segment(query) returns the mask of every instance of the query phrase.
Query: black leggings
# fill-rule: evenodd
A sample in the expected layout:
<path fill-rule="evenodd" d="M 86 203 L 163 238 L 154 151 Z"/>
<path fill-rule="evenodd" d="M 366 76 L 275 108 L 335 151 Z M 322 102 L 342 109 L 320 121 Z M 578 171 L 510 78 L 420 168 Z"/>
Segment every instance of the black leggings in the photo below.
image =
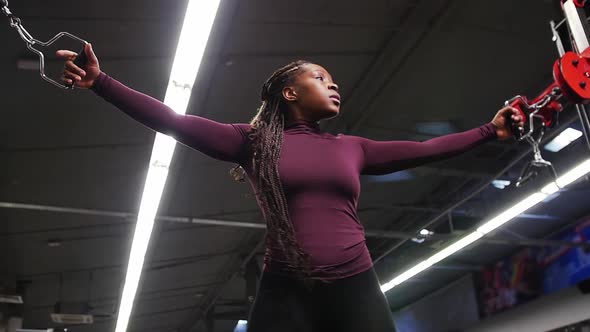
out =
<path fill-rule="evenodd" d="M 327 282 L 315 281 L 307 283 L 269 272 L 264 272 L 259 283 L 257 295 L 248 320 L 248 332 L 328 332 L 332 331 L 343 332 L 395 332 L 392 315 L 386 299 L 380 288 L 378 280 L 373 268 L 364 272 L 347 278 Z"/>

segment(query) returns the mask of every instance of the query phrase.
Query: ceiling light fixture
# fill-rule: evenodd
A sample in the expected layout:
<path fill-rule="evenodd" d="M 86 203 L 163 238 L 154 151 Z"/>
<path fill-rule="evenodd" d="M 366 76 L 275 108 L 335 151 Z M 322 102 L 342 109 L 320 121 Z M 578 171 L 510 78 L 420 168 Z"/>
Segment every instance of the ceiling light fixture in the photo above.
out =
<path fill-rule="evenodd" d="M 125 332 L 128 326 L 131 313 L 144 262 L 145 256 L 151 235 L 155 218 L 167 177 L 176 142 L 172 137 L 157 133 L 155 139 L 135 229 L 125 281 L 120 303 L 115 332 Z M 165 96 L 164 103 L 173 109 L 177 114 L 185 114 L 190 98 L 194 82 L 196 78 L 218 8 L 220 0 L 211 0 L 205 1 L 191 0 L 188 4 Z"/>
<path fill-rule="evenodd" d="M 544 149 L 553 152 L 557 152 L 561 150 L 579 138 L 583 135 L 581 131 L 571 128 L 567 128 L 552 140 L 544 146 Z"/>
<path fill-rule="evenodd" d="M 542 201 L 550 195 L 554 194 L 561 188 L 563 188 L 589 173 L 590 173 L 590 159 L 588 159 L 560 177 L 554 182 L 549 183 L 539 191 L 528 196 L 513 206 L 483 224 L 474 231 L 448 246 L 389 281 L 381 286 L 382 292 L 386 292 L 427 269 L 433 265 L 475 242 L 487 234 L 491 232 Z"/>

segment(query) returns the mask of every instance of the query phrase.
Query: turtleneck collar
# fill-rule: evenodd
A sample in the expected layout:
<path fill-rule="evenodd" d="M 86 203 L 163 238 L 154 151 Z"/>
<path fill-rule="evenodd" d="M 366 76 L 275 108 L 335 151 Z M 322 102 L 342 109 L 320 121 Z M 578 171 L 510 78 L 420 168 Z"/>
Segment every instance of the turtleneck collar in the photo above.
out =
<path fill-rule="evenodd" d="M 292 133 L 321 133 L 321 128 L 320 130 L 319 122 L 305 120 L 301 119 L 297 119 L 286 124 L 284 128 L 285 132 Z"/>

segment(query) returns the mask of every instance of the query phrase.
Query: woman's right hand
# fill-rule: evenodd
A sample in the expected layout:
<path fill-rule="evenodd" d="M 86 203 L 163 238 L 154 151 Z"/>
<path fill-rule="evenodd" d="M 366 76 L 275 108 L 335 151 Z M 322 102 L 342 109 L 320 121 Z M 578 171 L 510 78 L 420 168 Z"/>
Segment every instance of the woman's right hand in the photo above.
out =
<path fill-rule="evenodd" d="M 81 68 L 74 64 L 74 60 L 78 57 L 78 54 L 72 51 L 66 50 L 60 50 L 56 52 L 56 55 L 64 59 L 65 63 L 61 79 L 64 84 L 69 85 L 75 84 L 76 87 L 81 88 L 91 88 L 101 72 L 98 60 L 92 49 L 91 44 L 86 44 L 84 49 L 87 59 L 86 64 Z"/>

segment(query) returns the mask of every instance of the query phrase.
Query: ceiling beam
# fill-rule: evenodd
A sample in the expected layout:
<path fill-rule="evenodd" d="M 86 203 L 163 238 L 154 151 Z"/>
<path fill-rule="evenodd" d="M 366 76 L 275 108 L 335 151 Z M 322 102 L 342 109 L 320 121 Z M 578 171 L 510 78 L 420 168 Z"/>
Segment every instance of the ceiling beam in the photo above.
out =
<path fill-rule="evenodd" d="M 345 96 L 345 105 L 347 111 L 328 124 L 327 130 L 333 129 L 338 125 L 337 121 L 343 122 L 345 131 L 350 134 L 354 134 L 375 111 L 371 105 L 383 91 L 386 86 L 393 80 L 399 71 L 422 43 L 439 25 L 444 19 L 453 1 L 449 0 L 414 1 L 415 6 L 408 14 L 407 19 L 400 25 L 399 30 L 394 32 L 361 78 L 355 85 L 350 96 Z"/>
<path fill-rule="evenodd" d="M 229 220 L 186 217 L 156 216 L 155 220 L 178 223 L 243 228 L 258 229 L 262 230 L 266 229 L 265 223 L 253 222 L 235 221 Z M 0 202 L 0 208 L 17 208 L 66 213 L 90 214 L 93 215 L 130 218 L 137 217 L 132 213 L 117 212 L 109 211 L 49 206 L 4 202 Z M 539 241 L 531 239 L 513 239 L 485 238 L 481 241 L 497 244 L 519 245 L 542 246 L 562 246 L 566 245 L 586 247 L 586 244 L 560 241 L 549 241 L 545 240 Z M 416 237 L 418 232 L 409 232 L 385 230 L 365 230 L 366 237 L 397 239 L 408 240 Z M 417 206 L 412 206 L 398 205 L 403 209 L 407 208 L 413 210 L 424 212 L 438 212 L 443 210 L 441 209 L 424 208 Z M 436 234 L 431 238 L 445 240 L 454 238 L 455 235 Z M 216 254 L 210 254 L 205 256 L 208 257 Z M 229 253 L 220 253 L 224 255 Z"/>

